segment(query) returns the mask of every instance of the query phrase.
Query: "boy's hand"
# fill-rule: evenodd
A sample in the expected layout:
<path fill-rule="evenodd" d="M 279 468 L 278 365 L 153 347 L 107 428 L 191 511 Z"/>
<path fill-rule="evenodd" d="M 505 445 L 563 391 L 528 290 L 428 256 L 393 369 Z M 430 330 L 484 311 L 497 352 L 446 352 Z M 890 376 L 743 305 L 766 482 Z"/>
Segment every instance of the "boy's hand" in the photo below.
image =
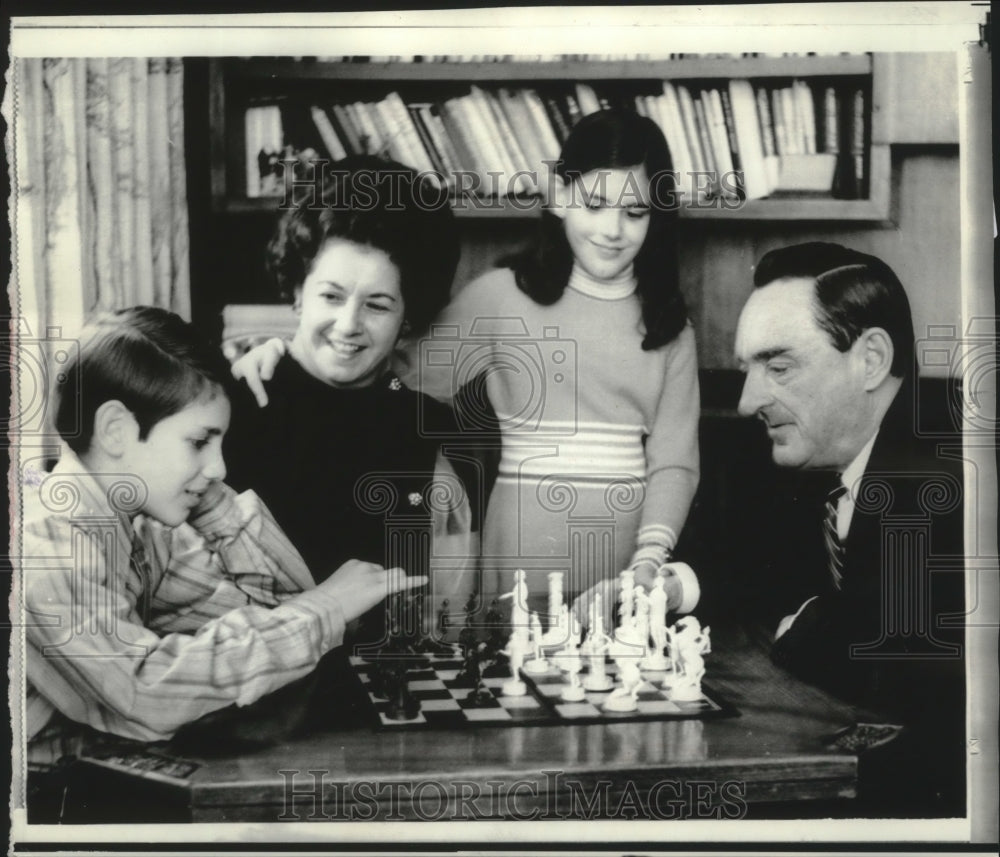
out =
<path fill-rule="evenodd" d="M 386 570 L 381 565 L 350 559 L 316 588 L 324 590 L 337 599 L 345 620 L 349 622 L 365 614 L 389 595 L 426 585 L 429 579 L 425 576 L 408 577 L 403 569 L 397 568 Z"/>
<path fill-rule="evenodd" d="M 253 394 L 260 408 L 267 406 L 269 400 L 263 382 L 271 380 L 275 368 L 287 349 L 285 342 L 279 338 L 273 338 L 249 351 L 234 363 L 231 370 L 235 379 L 245 381 Z"/>

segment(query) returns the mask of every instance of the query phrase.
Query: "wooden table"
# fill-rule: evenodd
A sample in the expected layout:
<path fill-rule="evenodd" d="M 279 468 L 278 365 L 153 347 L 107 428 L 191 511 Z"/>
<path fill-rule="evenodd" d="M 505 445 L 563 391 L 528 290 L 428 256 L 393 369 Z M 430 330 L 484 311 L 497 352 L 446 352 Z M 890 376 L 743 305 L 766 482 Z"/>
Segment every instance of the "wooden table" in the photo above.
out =
<path fill-rule="evenodd" d="M 377 732 L 364 728 L 316 734 L 270 748 L 230 757 L 195 758 L 202 766 L 187 779 L 191 821 L 355 820 L 548 819 L 573 817 L 706 818 L 742 817 L 753 804 L 843 800 L 856 797 L 857 757 L 828 749 L 822 739 L 854 721 L 852 708 L 788 676 L 771 664 L 762 646 L 741 635 L 716 649 L 707 659 L 710 687 L 741 711 L 737 718 L 500 728 L 469 728 L 454 732 L 422 731 Z"/>

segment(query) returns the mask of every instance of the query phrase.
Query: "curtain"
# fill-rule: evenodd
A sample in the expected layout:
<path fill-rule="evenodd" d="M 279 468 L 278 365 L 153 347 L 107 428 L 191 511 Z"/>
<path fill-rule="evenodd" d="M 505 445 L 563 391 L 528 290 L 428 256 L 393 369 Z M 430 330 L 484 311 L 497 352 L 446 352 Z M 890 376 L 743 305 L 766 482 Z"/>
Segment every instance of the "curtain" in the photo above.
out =
<path fill-rule="evenodd" d="M 13 310 L 26 334 L 40 338 L 57 329 L 68 336 L 98 311 L 145 303 L 170 309 L 188 318 L 190 311 L 187 207 L 185 181 L 182 62 L 168 58 L 17 59 L 14 84 L 15 164 L 18 218 L 15 229 L 16 292 Z"/>

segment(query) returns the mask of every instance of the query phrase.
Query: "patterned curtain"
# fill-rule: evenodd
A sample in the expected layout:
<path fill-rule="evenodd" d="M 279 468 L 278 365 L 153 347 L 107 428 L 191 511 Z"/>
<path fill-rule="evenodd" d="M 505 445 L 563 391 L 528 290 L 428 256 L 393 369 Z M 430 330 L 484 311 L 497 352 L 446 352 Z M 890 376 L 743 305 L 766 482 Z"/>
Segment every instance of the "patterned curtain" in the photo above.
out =
<path fill-rule="evenodd" d="M 67 336 L 98 311 L 148 303 L 190 316 L 188 237 L 184 144 L 182 63 L 179 59 L 17 59 L 14 89 L 15 161 L 18 218 L 15 233 L 17 292 L 13 310 L 33 336 L 40 337 L 57 326 Z"/>

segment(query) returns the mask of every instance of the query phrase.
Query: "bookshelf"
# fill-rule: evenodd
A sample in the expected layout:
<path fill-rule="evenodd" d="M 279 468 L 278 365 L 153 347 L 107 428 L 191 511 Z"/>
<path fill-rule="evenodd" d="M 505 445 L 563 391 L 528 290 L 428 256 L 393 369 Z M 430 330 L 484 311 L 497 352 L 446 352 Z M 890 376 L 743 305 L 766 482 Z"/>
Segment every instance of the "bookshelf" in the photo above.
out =
<path fill-rule="evenodd" d="M 891 214 L 891 162 L 889 145 L 879 124 L 889 104 L 877 57 L 867 54 L 801 56 L 685 56 L 679 59 L 508 61 L 448 62 L 377 61 L 357 62 L 308 58 L 226 58 L 209 61 L 210 186 L 212 210 L 221 215 L 274 212 L 278 201 L 273 196 L 247 196 L 247 144 L 244 120 L 248 107 L 259 105 L 292 105 L 300 110 L 340 102 L 379 100 L 397 91 L 405 102 L 436 103 L 468 94 L 473 85 L 486 89 L 536 87 L 540 92 L 585 83 L 611 93 L 619 104 L 639 94 L 657 94 L 667 80 L 697 92 L 699 86 L 723 86 L 733 79 L 748 80 L 757 87 L 781 87 L 802 80 L 814 87 L 833 86 L 864 92 L 864 146 L 858 157 L 863 158 L 865 178 L 861 198 L 836 198 L 828 192 L 778 192 L 733 206 L 710 201 L 706 204 L 680 206 L 680 217 L 693 220 L 886 222 Z M 455 209 L 459 218 L 481 221 L 523 221 L 537 218 L 539 207 L 499 202 L 486 208 L 468 204 Z"/>

